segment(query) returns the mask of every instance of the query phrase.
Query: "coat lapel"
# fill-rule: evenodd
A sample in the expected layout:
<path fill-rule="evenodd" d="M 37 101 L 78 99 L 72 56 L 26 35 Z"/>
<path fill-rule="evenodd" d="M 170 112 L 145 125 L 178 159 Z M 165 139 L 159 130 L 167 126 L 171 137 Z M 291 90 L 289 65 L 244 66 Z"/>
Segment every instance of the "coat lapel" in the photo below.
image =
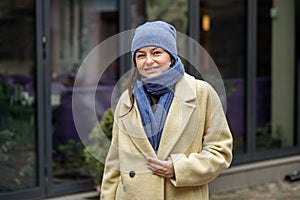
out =
<path fill-rule="evenodd" d="M 181 80 L 180 80 L 176 86 L 175 91 L 174 98 L 168 114 L 159 147 L 157 157 L 160 159 L 165 160 L 169 156 L 175 145 L 178 141 L 186 127 L 196 107 L 194 101 L 196 98 L 194 81 L 188 81 L 186 76 Z M 190 79 L 190 77 L 187 78 Z"/>

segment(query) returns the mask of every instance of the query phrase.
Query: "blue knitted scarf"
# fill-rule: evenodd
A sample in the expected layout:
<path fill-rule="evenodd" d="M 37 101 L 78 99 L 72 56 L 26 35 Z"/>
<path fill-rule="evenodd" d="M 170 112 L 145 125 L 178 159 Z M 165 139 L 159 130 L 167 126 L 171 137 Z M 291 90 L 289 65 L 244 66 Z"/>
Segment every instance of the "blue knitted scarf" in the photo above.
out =
<path fill-rule="evenodd" d="M 168 70 L 156 76 L 149 78 L 142 78 L 136 82 L 134 92 L 139 111 L 142 119 L 142 123 L 147 136 L 155 152 L 157 152 L 159 145 L 162 133 L 166 118 L 174 96 L 174 92 L 175 84 L 183 77 L 184 73 L 184 68 L 180 58 L 176 57 L 175 64 Z M 151 102 L 150 98 L 145 94 L 148 93 L 159 99 L 158 100 L 155 111 L 151 110 Z"/>

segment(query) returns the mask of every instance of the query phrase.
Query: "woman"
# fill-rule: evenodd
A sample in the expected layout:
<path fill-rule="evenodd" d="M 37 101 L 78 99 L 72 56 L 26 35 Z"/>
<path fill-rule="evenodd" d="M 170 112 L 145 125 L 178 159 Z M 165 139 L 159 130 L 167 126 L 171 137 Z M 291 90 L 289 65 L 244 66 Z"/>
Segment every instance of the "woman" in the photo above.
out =
<path fill-rule="evenodd" d="M 176 41 L 176 29 L 171 25 L 162 21 L 146 22 L 137 28 L 132 41 L 133 73 L 128 89 L 122 94 L 115 110 L 112 143 L 107 157 L 101 191 L 101 199 L 139 200 L 144 199 L 159 200 L 157 199 L 177 200 L 208 199 L 208 183 L 218 176 L 221 171 L 229 167 L 232 159 L 232 137 L 218 96 L 214 90 L 208 83 L 198 80 L 184 72 L 183 64 L 177 54 Z"/>

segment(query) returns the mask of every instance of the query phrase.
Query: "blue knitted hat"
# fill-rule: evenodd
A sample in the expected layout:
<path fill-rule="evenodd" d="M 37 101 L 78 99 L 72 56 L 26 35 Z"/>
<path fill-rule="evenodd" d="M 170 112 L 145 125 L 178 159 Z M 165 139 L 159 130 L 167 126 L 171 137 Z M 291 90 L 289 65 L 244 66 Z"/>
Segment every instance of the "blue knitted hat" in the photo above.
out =
<path fill-rule="evenodd" d="M 173 58 L 177 58 L 176 36 L 176 29 L 171 25 L 165 22 L 161 21 L 155 21 L 151 22 L 147 22 L 143 24 L 136 28 L 134 36 L 132 41 L 131 48 L 133 64 L 135 61 L 134 57 L 137 50 L 144 47 L 149 46 L 154 46 L 159 47 L 167 51 Z"/>

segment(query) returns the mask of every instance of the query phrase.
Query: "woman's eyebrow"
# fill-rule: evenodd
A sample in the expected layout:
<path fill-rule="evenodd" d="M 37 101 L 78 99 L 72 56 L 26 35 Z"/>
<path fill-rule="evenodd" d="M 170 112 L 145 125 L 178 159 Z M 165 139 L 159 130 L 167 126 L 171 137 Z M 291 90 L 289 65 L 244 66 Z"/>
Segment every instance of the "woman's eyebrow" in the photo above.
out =
<path fill-rule="evenodd" d="M 159 47 L 155 47 L 151 49 L 151 51 L 159 49 L 162 49 Z"/>
<path fill-rule="evenodd" d="M 139 50 L 135 53 L 145 53 L 145 51 Z"/>
<path fill-rule="evenodd" d="M 153 50 L 162 49 L 160 47 L 154 47 L 149 50 L 151 51 L 155 51 Z M 136 53 L 145 53 L 147 51 L 141 50 L 137 50 Z"/>

